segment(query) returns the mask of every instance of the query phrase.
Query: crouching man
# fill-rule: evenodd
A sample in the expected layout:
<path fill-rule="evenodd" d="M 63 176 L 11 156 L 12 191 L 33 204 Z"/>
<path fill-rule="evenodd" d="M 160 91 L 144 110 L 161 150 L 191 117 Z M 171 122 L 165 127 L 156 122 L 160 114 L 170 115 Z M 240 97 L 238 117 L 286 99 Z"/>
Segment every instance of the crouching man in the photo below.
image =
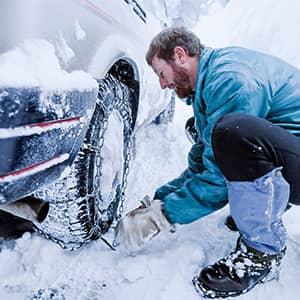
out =
<path fill-rule="evenodd" d="M 177 178 L 157 189 L 153 201 L 147 201 L 141 206 L 126 215 L 118 224 L 117 235 L 129 247 L 139 246 L 164 229 L 170 230 L 173 224 L 187 224 L 205 216 L 221 208 L 229 202 L 230 211 L 240 234 L 235 248 L 229 254 L 212 265 L 206 267 L 192 280 L 198 292 L 207 297 L 223 297 L 239 295 L 248 291 L 258 284 L 277 277 L 282 259 L 286 251 L 287 234 L 281 218 L 289 203 L 300 205 L 300 70 L 275 57 L 240 47 L 230 47 L 219 49 L 204 47 L 196 35 L 182 28 L 167 28 L 157 35 L 152 41 L 146 56 L 147 62 L 158 76 L 161 87 L 173 89 L 180 98 L 186 98 L 192 105 L 196 123 L 197 141 L 192 147 L 188 156 L 188 168 Z"/>

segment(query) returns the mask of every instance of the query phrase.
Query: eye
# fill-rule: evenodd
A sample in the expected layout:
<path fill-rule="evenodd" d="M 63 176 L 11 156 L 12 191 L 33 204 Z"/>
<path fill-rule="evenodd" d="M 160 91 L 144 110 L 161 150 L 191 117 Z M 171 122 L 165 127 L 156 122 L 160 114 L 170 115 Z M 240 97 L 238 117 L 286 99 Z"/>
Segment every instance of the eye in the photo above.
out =
<path fill-rule="evenodd" d="M 164 79 L 164 74 L 162 70 L 159 74 L 160 78 L 163 79 Z"/>

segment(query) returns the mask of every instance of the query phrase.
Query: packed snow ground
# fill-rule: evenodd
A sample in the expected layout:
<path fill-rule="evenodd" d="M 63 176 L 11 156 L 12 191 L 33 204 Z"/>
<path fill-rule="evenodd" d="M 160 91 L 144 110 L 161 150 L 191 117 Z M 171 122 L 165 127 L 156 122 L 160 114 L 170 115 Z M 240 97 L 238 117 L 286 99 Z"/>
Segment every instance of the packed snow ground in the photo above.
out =
<path fill-rule="evenodd" d="M 191 224 L 177 227 L 176 234 L 163 234 L 154 239 L 133 257 L 121 247 L 116 251 L 111 251 L 102 241 L 96 241 L 74 253 L 66 252 L 56 245 L 36 235 L 26 234 L 15 242 L 0 243 L 0 300 L 11 300 L 28 299 L 39 289 L 57 289 L 64 299 L 143 300 L 180 300 L 184 299 L 195 300 L 201 298 L 194 290 L 191 279 L 202 267 L 217 260 L 234 247 L 238 234 L 229 231 L 223 224 L 228 212 L 228 207 Z M 242 45 L 278 55 L 299 67 L 300 63 L 299 21 L 298 14 L 300 6 L 297 0 L 261 0 L 245 1 L 233 0 L 226 8 L 217 15 L 204 19 L 195 30 L 206 45 L 218 46 L 229 45 Z M 132 209 L 145 194 L 153 195 L 155 188 L 177 175 L 186 167 L 186 155 L 190 145 L 185 137 L 183 128 L 185 120 L 193 113 L 179 101 L 176 110 L 175 120 L 169 127 L 152 125 L 137 132 L 136 157 L 132 163 L 127 192 L 126 210 Z M 280 280 L 260 285 L 247 294 L 237 298 L 246 300 L 283 299 L 299 300 L 300 286 L 300 207 L 294 207 L 285 213 L 284 220 L 289 234 L 287 254 L 283 261 Z"/>

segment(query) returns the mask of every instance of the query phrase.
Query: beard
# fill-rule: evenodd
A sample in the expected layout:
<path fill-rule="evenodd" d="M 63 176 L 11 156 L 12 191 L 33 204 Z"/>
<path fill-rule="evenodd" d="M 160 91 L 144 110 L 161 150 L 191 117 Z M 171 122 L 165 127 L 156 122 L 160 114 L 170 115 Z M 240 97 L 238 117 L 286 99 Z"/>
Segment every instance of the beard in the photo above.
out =
<path fill-rule="evenodd" d="M 189 97 L 192 93 L 193 95 L 193 89 L 190 83 L 188 74 L 187 74 L 186 70 L 174 64 L 172 64 L 173 71 L 174 73 L 174 77 L 175 91 L 178 97 L 182 99 L 185 98 Z"/>

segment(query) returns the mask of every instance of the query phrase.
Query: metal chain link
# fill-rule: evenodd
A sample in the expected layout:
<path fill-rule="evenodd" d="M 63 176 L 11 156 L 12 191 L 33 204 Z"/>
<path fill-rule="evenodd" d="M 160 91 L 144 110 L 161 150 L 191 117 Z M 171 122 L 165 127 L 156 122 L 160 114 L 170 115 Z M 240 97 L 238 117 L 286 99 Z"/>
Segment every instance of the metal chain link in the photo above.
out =
<path fill-rule="evenodd" d="M 102 218 L 106 212 L 106 217 L 109 218 L 107 210 L 100 210 L 100 200 L 96 192 L 101 191 L 100 180 L 102 174 L 103 158 L 101 154 L 104 143 L 104 135 L 108 125 L 108 120 L 109 116 L 113 110 L 123 105 L 124 106 L 128 105 L 125 109 L 125 113 L 121 109 L 122 118 L 129 126 L 128 130 L 124 130 L 124 138 L 126 150 L 123 165 L 124 167 L 122 177 L 121 187 L 114 200 L 110 204 L 115 201 L 118 206 L 115 215 L 109 217 L 113 217 L 114 221 L 118 221 L 121 217 L 124 210 L 125 193 L 128 183 L 129 163 L 130 165 L 132 142 L 132 123 L 133 121 L 131 112 L 130 103 L 125 102 L 130 95 L 125 94 L 126 89 L 124 85 L 111 75 L 108 75 L 105 82 L 107 90 L 111 92 L 112 85 L 113 86 L 115 97 L 115 103 L 109 103 L 109 107 L 105 105 L 104 101 L 97 99 L 97 103 L 101 108 L 104 114 L 100 130 L 98 146 L 96 146 L 86 142 L 83 143 L 82 150 L 95 153 L 96 174 L 95 175 L 94 182 L 95 182 L 92 194 L 88 193 L 85 195 L 85 199 L 91 198 L 94 199 L 94 217 L 92 230 L 87 231 L 82 227 L 79 219 L 77 223 L 80 225 L 81 230 L 85 230 L 85 235 L 79 234 L 82 239 L 80 242 L 69 242 L 63 241 L 42 231 L 38 227 L 38 230 L 45 238 L 59 244 L 64 249 L 73 251 L 77 249 L 91 240 L 91 239 L 100 238 L 103 234 L 100 225 L 103 222 Z M 76 225 L 74 222 L 69 229 L 73 236 L 77 233 L 78 228 L 73 229 L 72 226 Z M 69 205 L 64 208 L 64 215 L 69 213 L 67 212 Z M 67 202 L 71 203 L 78 200 L 68 199 Z"/>
<path fill-rule="evenodd" d="M 130 125 L 128 129 L 124 131 L 124 139 L 127 143 L 126 147 L 126 151 L 123 164 L 124 167 L 122 177 L 122 182 L 120 190 L 118 199 L 112 201 L 118 201 L 118 210 L 115 216 L 115 221 L 118 221 L 121 217 L 124 210 L 125 194 L 126 189 L 128 184 L 127 179 L 128 181 L 129 166 L 131 157 L 130 152 L 131 154 L 132 142 L 131 144 L 132 132 L 131 128 L 132 124 L 132 116 L 130 107 L 128 107 L 129 112 L 126 111 L 126 115 L 122 115 L 123 121 Z M 104 118 L 102 135 L 101 135 L 99 144 L 99 148 L 96 152 L 96 161 L 101 162 L 97 167 L 97 175 L 95 176 L 96 188 L 99 191 L 101 188 L 99 184 L 102 173 L 102 163 L 101 150 L 103 146 L 104 142 L 104 134 L 107 128 L 108 122 L 108 118 L 113 110 L 105 106 L 104 102 L 98 101 L 105 114 Z M 119 89 L 119 91 L 116 91 L 115 96 L 118 97 L 122 96 L 123 99 L 119 98 L 115 103 L 119 103 L 119 106 L 126 105 L 123 98 L 127 95 L 124 95 L 124 86 L 115 78 L 111 75 L 109 75 L 109 81 L 114 82 L 113 87 Z M 98 224 L 97 220 L 95 220 L 95 224 Z M 122 109 L 121 113 L 125 111 Z M 99 201 L 98 197 L 95 198 Z M 99 158 L 98 160 L 97 155 Z M 97 216 L 99 215 L 95 214 Z"/>

